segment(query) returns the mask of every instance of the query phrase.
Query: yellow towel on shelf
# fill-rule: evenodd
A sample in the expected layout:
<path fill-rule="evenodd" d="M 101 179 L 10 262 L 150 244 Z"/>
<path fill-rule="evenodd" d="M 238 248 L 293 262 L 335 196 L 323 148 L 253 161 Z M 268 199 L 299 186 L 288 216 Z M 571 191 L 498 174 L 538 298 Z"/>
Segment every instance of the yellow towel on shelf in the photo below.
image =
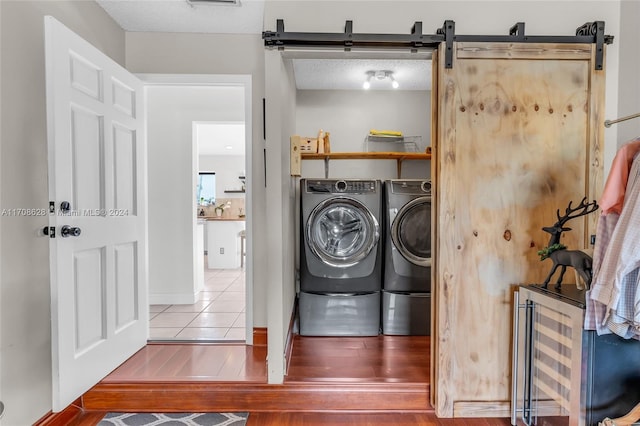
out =
<path fill-rule="evenodd" d="M 372 136 L 391 136 L 402 137 L 402 133 L 401 131 L 383 130 L 379 130 L 371 129 L 369 133 Z"/>

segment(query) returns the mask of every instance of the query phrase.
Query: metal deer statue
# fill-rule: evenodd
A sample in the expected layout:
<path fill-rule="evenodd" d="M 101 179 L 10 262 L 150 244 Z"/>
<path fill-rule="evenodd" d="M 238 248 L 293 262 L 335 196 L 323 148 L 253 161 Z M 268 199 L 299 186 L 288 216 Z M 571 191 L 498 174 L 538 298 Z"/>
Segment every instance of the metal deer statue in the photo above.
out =
<path fill-rule="evenodd" d="M 552 227 L 542 227 L 544 231 L 551 234 L 548 246 L 544 249 L 538 252 L 542 260 L 549 258 L 553 261 L 553 265 L 542 286 L 546 289 L 551 278 L 559 266 L 561 271 L 556 283 L 555 288 L 560 290 L 563 277 L 567 267 L 570 266 L 574 268 L 589 289 L 592 277 L 592 258 L 587 254 L 579 250 L 567 250 L 565 246 L 559 243 L 562 232 L 571 230 L 571 228 L 562 226 L 570 220 L 596 211 L 599 207 L 595 200 L 588 204 L 585 196 L 578 207 L 572 208 L 572 203 L 571 201 L 565 211 L 565 215 L 561 217 L 559 208 L 557 212 L 558 221 Z"/>

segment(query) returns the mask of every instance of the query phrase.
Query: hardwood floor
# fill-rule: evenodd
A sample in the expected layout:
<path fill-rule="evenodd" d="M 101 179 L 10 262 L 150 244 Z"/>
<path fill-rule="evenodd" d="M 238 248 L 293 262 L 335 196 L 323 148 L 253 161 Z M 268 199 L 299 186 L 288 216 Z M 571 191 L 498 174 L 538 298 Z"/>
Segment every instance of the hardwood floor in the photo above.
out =
<path fill-rule="evenodd" d="M 247 346 L 243 344 L 214 344 L 192 343 L 182 344 L 150 343 L 102 380 L 101 384 L 116 383 L 132 383 L 186 381 L 237 382 L 246 382 L 267 383 L 266 357 L 267 351 L 266 346 Z"/>
<path fill-rule="evenodd" d="M 250 413 L 246 426 L 334 426 L 347 425 L 370 426 L 509 426 L 511 422 L 507 419 L 485 419 L 481 418 L 467 419 L 439 419 L 432 413 L 378 413 L 374 414 L 368 413 L 315 413 Z"/>
<path fill-rule="evenodd" d="M 335 382 L 392 383 L 419 383 L 428 384 L 430 363 L 430 338 L 426 336 L 392 336 L 360 337 L 306 337 L 294 335 L 293 349 L 287 375 L 285 379 L 285 383 L 330 381 Z"/>
<path fill-rule="evenodd" d="M 107 411 L 144 411 L 167 412 L 250 411 L 248 426 L 327 425 L 364 425 L 509 426 L 509 419 L 438 419 L 429 403 L 430 338 L 426 337 L 388 336 L 345 338 L 305 337 L 295 335 L 287 375 L 282 385 L 267 385 L 266 347 L 234 344 L 149 344 L 112 373 L 82 397 L 83 414 L 71 424 L 81 426 L 95 426 Z"/>

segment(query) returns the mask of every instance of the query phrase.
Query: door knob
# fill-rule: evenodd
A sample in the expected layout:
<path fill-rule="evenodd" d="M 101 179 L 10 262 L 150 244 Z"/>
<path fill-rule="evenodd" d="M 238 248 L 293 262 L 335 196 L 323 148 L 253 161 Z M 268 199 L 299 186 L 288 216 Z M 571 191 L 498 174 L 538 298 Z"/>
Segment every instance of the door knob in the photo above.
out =
<path fill-rule="evenodd" d="M 61 236 L 66 238 L 67 237 L 72 236 L 76 237 L 80 235 L 82 230 L 78 227 L 73 227 L 66 225 L 65 225 L 61 228 L 60 232 Z"/>
<path fill-rule="evenodd" d="M 66 201 L 62 201 L 64 202 L 61 202 L 60 207 L 61 212 L 65 213 L 69 213 L 70 211 L 71 205 L 70 207 L 70 202 Z"/>

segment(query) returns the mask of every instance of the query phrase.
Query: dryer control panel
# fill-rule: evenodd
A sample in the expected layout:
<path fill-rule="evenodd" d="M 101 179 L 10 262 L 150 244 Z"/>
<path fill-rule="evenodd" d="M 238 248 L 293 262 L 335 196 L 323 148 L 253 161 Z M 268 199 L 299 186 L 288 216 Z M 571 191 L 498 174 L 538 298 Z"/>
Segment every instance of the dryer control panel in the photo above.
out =
<path fill-rule="evenodd" d="M 415 180 L 407 179 L 405 180 L 390 180 L 392 187 L 392 192 L 398 194 L 402 194 L 431 195 L 431 180 Z"/>
<path fill-rule="evenodd" d="M 320 179 L 316 180 L 306 180 L 306 191 L 309 193 L 326 193 L 349 194 L 376 193 L 379 189 L 378 181 L 374 180 L 367 180 L 329 179 Z"/>

